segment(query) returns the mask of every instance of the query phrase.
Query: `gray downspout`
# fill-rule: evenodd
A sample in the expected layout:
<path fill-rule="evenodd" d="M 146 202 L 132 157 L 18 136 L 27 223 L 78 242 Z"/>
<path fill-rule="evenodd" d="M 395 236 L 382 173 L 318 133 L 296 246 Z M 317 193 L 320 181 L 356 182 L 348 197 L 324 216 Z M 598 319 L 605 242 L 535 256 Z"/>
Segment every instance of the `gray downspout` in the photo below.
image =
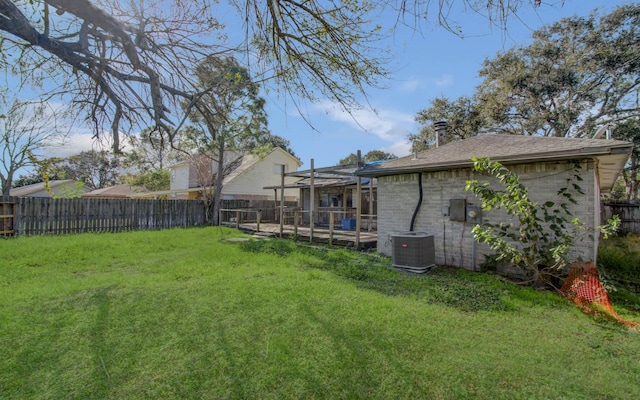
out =
<path fill-rule="evenodd" d="M 423 173 L 419 172 L 418 175 L 419 198 L 419 199 L 411 219 L 410 227 L 410 231 L 413 232 L 414 230 L 415 221 L 418 213 L 421 207 L 423 200 L 422 174 Z"/>

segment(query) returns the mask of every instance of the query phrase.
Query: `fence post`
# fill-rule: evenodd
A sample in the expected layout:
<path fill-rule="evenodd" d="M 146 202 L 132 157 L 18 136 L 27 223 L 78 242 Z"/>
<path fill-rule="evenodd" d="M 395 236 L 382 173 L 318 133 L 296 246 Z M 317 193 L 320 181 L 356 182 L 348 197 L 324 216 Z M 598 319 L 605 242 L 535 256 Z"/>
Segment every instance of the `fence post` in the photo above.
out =
<path fill-rule="evenodd" d="M 361 212 L 362 208 L 361 204 L 362 202 L 361 187 L 362 187 L 361 182 L 362 178 L 358 176 L 357 181 L 357 195 L 358 201 L 356 209 L 356 222 L 355 245 L 355 249 L 358 250 L 360 249 L 360 242 L 361 220 Z"/>
<path fill-rule="evenodd" d="M 239 229 L 240 227 L 240 211 L 236 211 L 236 229 Z"/>
<path fill-rule="evenodd" d="M 333 239 L 334 223 L 334 213 L 333 211 L 329 211 L 329 245 L 332 246 Z"/>
<path fill-rule="evenodd" d="M 10 236 L 15 234 L 15 228 L 16 224 L 15 220 L 16 214 L 16 204 L 8 197 L 0 197 L 1 202 L 0 205 L 0 224 L 0 236 Z"/>
<path fill-rule="evenodd" d="M 261 213 L 261 212 L 259 209 L 257 212 L 257 218 L 256 216 L 257 223 L 256 232 L 260 232 Z"/>
<path fill-rule="evenodd" d="M 310 231 L 309 242 L 313 242 L 314 231 L 315 213 L 315 198 L 314 181 L 315 177 L 314 164 L 314 159 L 310 159 L 310 203 L 309 211 L 310 213 L 310 228 L 309 233 Z"/>
<path fill-rule="evenodd" d="M 299 211 L 296 209 L 294 213 L 294 237 L 297 237 L 298 233 L 298 224 L 299 214 L 298 216 Z"/>

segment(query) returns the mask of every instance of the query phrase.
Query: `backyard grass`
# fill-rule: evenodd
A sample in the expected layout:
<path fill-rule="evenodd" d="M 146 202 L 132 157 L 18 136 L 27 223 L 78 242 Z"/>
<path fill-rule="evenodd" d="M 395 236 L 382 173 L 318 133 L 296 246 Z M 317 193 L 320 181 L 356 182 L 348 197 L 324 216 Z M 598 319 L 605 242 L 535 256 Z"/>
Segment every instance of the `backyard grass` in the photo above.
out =
<path fill-rule="evenodd" d="M 442 268 L 422 276 L 411 276 L 388 268 L 389 259 L 376 255 L 301 246 L 288 241 L 236 241 L 245 235 L 223 227 L 126 233 L 30 237 L 0 240 L 0 399 L 375 399 L 640 399 L 640 333 L 584 314 L 559 296 L 517 286 L 497 276 Z M 639 321 L 640 315 L 627 310 L 624 317 Z"/>

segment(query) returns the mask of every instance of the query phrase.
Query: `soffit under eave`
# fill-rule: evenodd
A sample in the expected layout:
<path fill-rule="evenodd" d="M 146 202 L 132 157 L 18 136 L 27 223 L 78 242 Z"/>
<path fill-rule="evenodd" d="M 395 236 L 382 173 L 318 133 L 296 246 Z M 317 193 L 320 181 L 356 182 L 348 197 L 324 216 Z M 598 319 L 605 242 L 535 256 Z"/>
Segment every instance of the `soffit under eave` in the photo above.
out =
<path fill-rule="evenodd" d="M 608 155 L 602 155 L 597 157 L 598 163 L 598 177 L 600 190 L 603 194 L 609 192 L 612 188 L 623 169 L 629 157 L 629 154 L 612 154 Z"/>

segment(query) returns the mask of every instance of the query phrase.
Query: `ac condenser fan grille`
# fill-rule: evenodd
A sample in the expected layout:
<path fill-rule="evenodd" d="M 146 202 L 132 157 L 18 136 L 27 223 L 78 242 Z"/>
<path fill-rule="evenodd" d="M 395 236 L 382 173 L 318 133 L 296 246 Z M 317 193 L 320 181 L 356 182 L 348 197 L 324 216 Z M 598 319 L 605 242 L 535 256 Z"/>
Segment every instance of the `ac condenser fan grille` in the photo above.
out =
<path fill-rule="evenodd" d="M 423 232 L 404 232 L 399 234 L 392 236 L 392 261 L 394 267 L 418 273 L 424 272 L 431 268 L 435 265 L 435 256 L 434 237 Z"/>

